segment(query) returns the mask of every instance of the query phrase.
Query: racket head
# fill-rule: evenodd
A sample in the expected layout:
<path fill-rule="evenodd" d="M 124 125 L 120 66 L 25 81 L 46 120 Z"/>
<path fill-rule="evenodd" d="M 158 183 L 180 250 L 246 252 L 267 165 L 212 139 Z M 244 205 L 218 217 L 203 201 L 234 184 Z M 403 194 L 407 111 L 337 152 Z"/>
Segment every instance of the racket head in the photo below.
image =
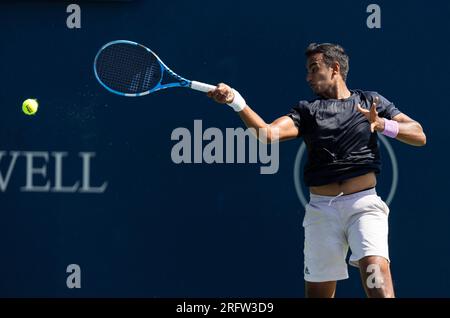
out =
<path fill-rule="evenodd" d="M 94 71 L 96 78 L 104 88 L 111 92 L 123 96 L 132 97 L 143 96 L 161 89 L 172 87 L 189 87 L 190 82 L 176 74 L 167 67 L 156 54 L 146 47 L 138 43 L 125 40 L 118 40 L 107 43 L 100 49 L 95 58 L 94 63 Z M 162 83 L 165 78 L 170 82 Z"/>

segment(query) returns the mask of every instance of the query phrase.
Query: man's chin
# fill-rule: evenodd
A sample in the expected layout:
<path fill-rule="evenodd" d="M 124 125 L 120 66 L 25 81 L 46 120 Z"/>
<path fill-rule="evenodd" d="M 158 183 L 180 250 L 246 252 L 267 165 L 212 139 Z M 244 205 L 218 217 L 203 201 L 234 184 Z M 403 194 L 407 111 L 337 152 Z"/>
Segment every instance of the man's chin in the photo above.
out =
<path fill-rule="evenodd" d="M 313 93 L 320 96 L 320 92 L 321 93 L 315 86 L 312 86 L 310 87 Z"/>

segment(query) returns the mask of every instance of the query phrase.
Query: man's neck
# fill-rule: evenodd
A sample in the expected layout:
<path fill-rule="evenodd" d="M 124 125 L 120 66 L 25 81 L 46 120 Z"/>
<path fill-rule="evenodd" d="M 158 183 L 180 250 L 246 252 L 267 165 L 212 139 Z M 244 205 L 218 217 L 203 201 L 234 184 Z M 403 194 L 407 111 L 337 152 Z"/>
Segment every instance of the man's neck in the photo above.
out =
<path fill-rule="evenodd" d="M 346 82 L 338 82 L 335 87 L 330 88 L 330 90 L 325 93 L 323 97 L 329 99 L 345 99 L 350 97 L 352 93 L 350 92 L 345 83 Z"/>

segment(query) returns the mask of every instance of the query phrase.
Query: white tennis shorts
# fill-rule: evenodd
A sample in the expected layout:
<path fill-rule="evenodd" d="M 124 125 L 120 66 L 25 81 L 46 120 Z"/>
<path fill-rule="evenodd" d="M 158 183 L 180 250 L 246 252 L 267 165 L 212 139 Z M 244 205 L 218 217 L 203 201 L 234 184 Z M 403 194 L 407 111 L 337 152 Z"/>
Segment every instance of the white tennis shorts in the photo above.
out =
<path fill-rule="evenodd" d="M 375 188 L 347 195 L 325 196 L 310 194 L 310 201 L 306 208 L 303 226 L 305 231 L 304 252 L 304 277 L 307 282 L 319 282 L 340 280 L 348 278 L 348 271 L 346 260 L 349 246 L 352 253 L 349 261 L 351 265 L 358 267 L 358 261 L 362 258 L 368 256 L 382 256 L 389 261 L 388 244 L 388 220 L 389 208 L 377 194 Z"/>

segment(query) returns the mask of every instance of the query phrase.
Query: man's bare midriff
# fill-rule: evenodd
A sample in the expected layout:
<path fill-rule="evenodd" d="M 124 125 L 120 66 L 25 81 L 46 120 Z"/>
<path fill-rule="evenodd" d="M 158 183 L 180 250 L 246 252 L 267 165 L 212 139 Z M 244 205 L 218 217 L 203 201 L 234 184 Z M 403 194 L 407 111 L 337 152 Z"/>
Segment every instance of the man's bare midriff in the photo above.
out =
<path fill-rule="evenodd" d="M 345 195 L 361 191 L 366 189 L 371 188 L 376 186 L 376 178 L 375 173 L 371 172 L 364 175 L 356 177 L 339 182 L 332 183 L 321 186 L 313 186 L 309 188 L 311 193 L 319 195 L 330 196 L 338 196 L 342 191 Z"/>

